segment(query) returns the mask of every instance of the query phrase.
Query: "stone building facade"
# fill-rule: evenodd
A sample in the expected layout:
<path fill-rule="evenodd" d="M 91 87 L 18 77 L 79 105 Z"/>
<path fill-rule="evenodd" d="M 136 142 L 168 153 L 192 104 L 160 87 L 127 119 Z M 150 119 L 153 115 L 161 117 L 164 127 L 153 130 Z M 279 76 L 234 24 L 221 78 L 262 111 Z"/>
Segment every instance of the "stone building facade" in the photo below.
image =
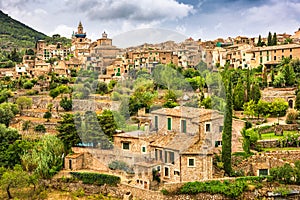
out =
<path fill-rule="evenodd" d="M 197 108 L 179 106 L 174 108 L 163 108 L 151 112 L 152 119 L 150 123 L 150 127 L 143 131 L 138 131 L 114 134 L 114 148 L 110 150 L 91 149 L 90 152 L 99 162 L 107 166 L 111 162 L 115 160 L 124 161 L 132 167 L 135 173 L 131 180 L 135 184 L 139 187 L 149 189 L 153 187 L 155 177 L 164 183 L 184 182 L 191 181 L 212 179 L 213 167 L 212 156 L 214 151 L 221 146 L 221 134 L 223 127 L 223 115 L 218 112 L 219 111 Z M 241 146 L 241 140 L 233 140 L 234 150 L 238 150 L 237 146 Z M 76 153 L 83 153 L 87 148 L 83 150 L 79 148 L 73 150 Z M 239 121 L 240 125 L 239 128 L 242 129 L 243 121 Z M 85 159 L 85 157 L 78 157 L 78 159 Z M 234 129 L 235 133 L 241 130 Z M 90 165 L 96 164 L 96 162 L 91 162 Z"/>

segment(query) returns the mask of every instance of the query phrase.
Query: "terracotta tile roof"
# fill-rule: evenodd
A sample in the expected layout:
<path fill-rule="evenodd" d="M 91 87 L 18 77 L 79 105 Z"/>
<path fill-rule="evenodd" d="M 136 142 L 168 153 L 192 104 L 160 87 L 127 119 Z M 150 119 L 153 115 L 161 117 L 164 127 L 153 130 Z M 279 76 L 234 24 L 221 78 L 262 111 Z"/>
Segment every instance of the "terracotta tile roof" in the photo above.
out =
<path fill-rule="evenodd" d="M 70 158 L 74 159 L 79 157 L 84 154 L 82 153 L 72 153 L 74 154 L 70 154 L 66 156 L 66 158 Z"/>
<path fill-rule="evenodd" d="M 181 106 L 178 106 L 174 108 L 164 108 L 152 111 L 151 114 L 155 114 L 171 116 L 189 118 L 194 118 L 199 117 L 203 115 L 219 112 L 214 110 L 209 109 L 197 108 Z"/>

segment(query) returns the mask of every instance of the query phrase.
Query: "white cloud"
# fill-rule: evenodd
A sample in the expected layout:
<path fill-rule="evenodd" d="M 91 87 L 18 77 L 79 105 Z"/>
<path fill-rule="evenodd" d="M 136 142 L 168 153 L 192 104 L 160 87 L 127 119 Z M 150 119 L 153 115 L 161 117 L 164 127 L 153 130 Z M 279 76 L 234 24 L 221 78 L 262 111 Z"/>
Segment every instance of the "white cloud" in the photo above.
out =
<path fill-rule="evenodd" d="M 54 34 L 60 34 L 60 35 L 65 37 L 70 38 L 74 29 L 73 27 L 70 27 L 64 24 L 61 24 L 59 25 L 51 32 L 48 34 L 51 36 Z"/>
<path fill-rule="evenodd" d="M 91 1 L 75 0 L 68 0 L 67 4 L 75 6 L 76 10 L 83 12 L 87 15 L 89 19 L 94 20 L 107 20 L 122 19 L 138 21 L 148 21 L 167 20 L 165 19 L 171 20 L 180 19 L 187 16 L 192 13 L 193 13 L 194 9 L 192 5 L 180 3 L 174 0 L 133 0 L 129 1 L 125 0 L 95 0 Z"/>

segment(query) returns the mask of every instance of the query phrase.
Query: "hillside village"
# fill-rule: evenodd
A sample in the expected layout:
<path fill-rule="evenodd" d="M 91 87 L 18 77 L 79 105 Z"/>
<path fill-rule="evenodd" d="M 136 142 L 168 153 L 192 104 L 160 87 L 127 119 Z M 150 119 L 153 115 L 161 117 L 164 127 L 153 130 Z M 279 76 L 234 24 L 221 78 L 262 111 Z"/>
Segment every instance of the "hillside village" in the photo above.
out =
<path fill-rule="evenodd" d="M 70 44 L 37 40 L 34 48 L 27 48 L 23 54 L 14 50 L 2 54 L 6 59 L 0 63 L 0 135 L 2 143 L 0 159 L 1 166 L 0 175 L 4 190 L 0 195 L 10 197 L 26 187 L 33 191 L 34 198 L 42 198 L 35 189 L 42 180 L 58 180 L 50 185 L 71 183 L 80 181 L 102 186 L 94 194 L 105 191 L 117 199 L 166 199 L 182 195 L 196 195 L 200 193 L 221 194 L 214 199 L 235 198 L 272 198 L 276 196 L 298 195 L 300 188 L 294 185 L 299 185 L 300 155 L 299 147 L 300 141 L 299 124 L 300 94 L 299 90 L 300 66 L 300 29 L 295 31 L 294 35 L 270 33 L 268 37 L 249 38 L 244 36 L 224 39 L 220 38 L 213 41 L 204 41 L 189 38 L 179 43 L 168 41 L 158 44 L 148 44 L 122 49 L 115 46 L 105 30 L 95 42 L 90 39 L 84 29 L 84 23 L 80 22 L 73 32 Z M 216 185 L 224 191 L 203 189 L 201 184 Z M 69 188 L 69 192 L 88 191 L 92 189 Z M 60 35 L 53 35 L 54 41 L 59 41 Z M 266 189 L 260 189 L 267 184 L 275 184 Z M 282 187 L 290 184 L 294 187 Z M 111 189 L 117 185 L 119 189 Z"/>

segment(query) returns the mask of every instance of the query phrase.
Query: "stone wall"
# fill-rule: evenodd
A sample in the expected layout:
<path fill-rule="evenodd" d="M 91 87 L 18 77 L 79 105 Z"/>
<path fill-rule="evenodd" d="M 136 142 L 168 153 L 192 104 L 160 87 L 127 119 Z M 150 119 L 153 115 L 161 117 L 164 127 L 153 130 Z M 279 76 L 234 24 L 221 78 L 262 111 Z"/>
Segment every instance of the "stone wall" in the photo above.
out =
<path fill-rule="evenodd" d="M 290 163 L 286 160 L 293 162 L 300 158 L 297 154 L 299 154 L 299 151 L 296 152 L 291 155 L 288 160 L 288 158 L 289 154 L 287 153 L 283 153 L 279 154 L 275 153 L 267 153 L 257 154 L 250 157 L 246 160 L 242 161 L 239 165 L 234 167 L 234 170 L 238 171 L 241 170 L 246 174 L 244 175 L 248 175 L 259 176 L 258 171 L 261 169 L 266 169 L 270 170 L 271 168 L 284 166 L 283 165 L 286 163 Z"/>

